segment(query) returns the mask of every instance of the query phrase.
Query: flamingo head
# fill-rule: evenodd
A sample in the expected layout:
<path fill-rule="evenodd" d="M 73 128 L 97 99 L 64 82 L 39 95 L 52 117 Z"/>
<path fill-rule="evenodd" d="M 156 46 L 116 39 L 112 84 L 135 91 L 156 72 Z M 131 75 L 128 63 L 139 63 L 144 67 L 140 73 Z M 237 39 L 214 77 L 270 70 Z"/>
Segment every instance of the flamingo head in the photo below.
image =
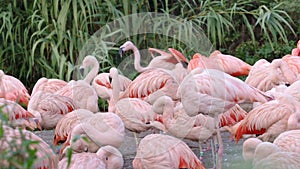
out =
<path fill-rule="evenodd" d="M 120 56 L 122 57 L 122 56 L 125 52 L 129 50 L 133 50 L 135 46 L 131 41 L 129 41 L 125 42 L 121 47 L 120 45 L 119 52 Z"/>

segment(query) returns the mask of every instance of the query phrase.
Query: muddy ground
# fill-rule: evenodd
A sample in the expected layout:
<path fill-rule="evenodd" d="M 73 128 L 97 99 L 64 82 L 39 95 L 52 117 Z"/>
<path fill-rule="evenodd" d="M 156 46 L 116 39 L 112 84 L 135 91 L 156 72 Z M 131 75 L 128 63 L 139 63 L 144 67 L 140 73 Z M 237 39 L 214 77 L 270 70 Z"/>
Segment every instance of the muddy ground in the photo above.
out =
<path fill-rule="evenodd" d="M 248 169 L 252 168 L 251 165 L 245 162 L 242 157 L 242 144 L 243 140 L 242 140 L 237 144 L 231 139 L 229 133 L 222 133 L 222 135 L 225 151 L 224 149 L 223 164 L 223 169 Z M 132 169 L 132 160 L 134 159 L 136 151 L 135 152 L 136 148 L 135 140 L 133 136 L 133 133 L 129 131 L 126 131 L 126 135 L 125 139 L 123 143 L 119 149 L 122 154 L 123 154 L 124 162 L 124 169 Z M 53 146 L 52 141 L 54 134 L 53 130 L 46 130 L 42 131 L 36 131 L 35 134 L 36 134 L 45 140 L 48 144 L 52 146 L 55 151 L 59 150 L 59 147 Z M 212 155 L 211 151 L 206 151 L 204 154 L 203 158 L 203 162 L 206 168 L 210 168 L 214 166 L 213 165 Z M 197 156 L 199 156 L 199 147 L 197 142 L 195 142 L 188 140 L 184 140 Z M 145 132 L 138 135 L 139 139 L 142 139 L 145 135 L 149 133 L 150 132 Z M 203 149 L 204 148 L 208 146 L 206 145 L 209 145 L 210 141 L 206 144 L 202 144 Z"/>

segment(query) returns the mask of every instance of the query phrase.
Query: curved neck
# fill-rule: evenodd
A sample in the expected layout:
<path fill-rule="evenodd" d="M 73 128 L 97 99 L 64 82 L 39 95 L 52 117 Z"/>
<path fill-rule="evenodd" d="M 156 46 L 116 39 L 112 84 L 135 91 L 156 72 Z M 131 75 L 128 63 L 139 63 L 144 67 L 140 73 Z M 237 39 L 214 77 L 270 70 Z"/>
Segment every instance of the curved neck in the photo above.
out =
<path fill-rule="evenodd" d="M 112 79 L 111 85 L 112 87 L 112 96 L 109 101 L 109 112 L 115 112 L 115 107 L 116 103 L 119 99 L 120 92 L 121 90 L 120 86 L 119 77 L 117 70 L 113 71 L 111 71 L 110 75 Z"/>
<path fill-rule="evenodd" d="M 140 52 L 139 51 L 137 47 L 135 46 L 133 46 L 132 49 L 134 53 L 134 65 L 135 69 L 139 72 L 142 72 L 146 70 L 146 68 L 141 66 L 140 62 L 141 58 Z"/>
<path fill-rule="evenodd" d="M 290 84 L 296 81 L 296 77 L 295 73 L 290 70 L 292 69 L 290 69 L 285 61 L 280 59 L 281 60 L 275 60 L 272 62 L 273 66 L 273 70 L 274 69 L 272 72 L 277 72 L 277 68 L 278 70 L 279 68 L 282 73 L 284 77 L 283 78 L 286 82 L 290 83 Z M 274 77 L 275 76 L 278 76 L 277 73 L 275 73 Z M 277 77 L 280 78 L 282 77 Z M 276 77 L 275 79 L 277 79 Z"/>
<path fill-rule="evenodd" d="M 89 72 L 84 79 L 84 82 L 85 80 L 88 84 L 92 84 L 91 83 L 94 78 L 95 76 L 96 78 L 96 74 L 97 76 L 99 70 L 99 66 L 98 62 L 93 62 L 93 64 L 91 64 L 92 68 Z"/>

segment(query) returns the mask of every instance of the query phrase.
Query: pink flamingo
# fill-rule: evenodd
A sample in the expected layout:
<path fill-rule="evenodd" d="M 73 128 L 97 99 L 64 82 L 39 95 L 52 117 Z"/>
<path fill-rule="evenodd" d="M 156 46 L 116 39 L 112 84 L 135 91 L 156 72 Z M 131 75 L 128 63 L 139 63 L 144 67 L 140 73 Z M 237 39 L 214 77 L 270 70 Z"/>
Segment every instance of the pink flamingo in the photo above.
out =
<path fill-rule="evenodd" d="M 3 125 L 3 135 L 0 140 L 0 146 L 1 144 L 0 151 L 3 152 L 9 152 L 6 154 L 9 154 L 14 153 L 9 151 L 20 151 L 17 155 L 18 155 L 18 160 L 22 160 L 23 162 L 27 162 L 26 161 L 30 155 L 30 151 L 25 151 L 23 150 L 25 147 L 21 150 L 21 146 L 24 142 L 25 141 L 33 141 L 34 143 L 29 144 L 28 147 L 31 151 L 35 150 L 36 152 L 35 153 L 36 159 L 34 162 L 32 167 L 36 169 L 53 168 L 57 168 L 58 160 L 58 158 L 49 145 L 42 139 L 33 133 L 27 130 L 13 129 L 7 126 Z M 11 159 L 7 161 L 0 161 L 1 168 L 8 168 L 12 166 L 17 163 L 14 160 L 17 156 L 13 156 L 16 157 Z M 15 166 L 16 168 L 21 166 Z"/>
<path fill-rule="evenodd" d="M 124 140 L 125 134 L 125 129 L 124 124 L 120 117 L 114 113 L 109 112 L 103 113 L 98 112 L 94 114 L 80 123 L 76 125 L 68 136 L 66 141 L 63 146 L 60 150 L 60 155 L 61 157 L 65 148 L 69 146 L 71 147 L 73 151 L 80 153 L 81 152 L 95 152 L 101 147 L 106 145 L 110 145 L 118 148 Z"/>
<path fill-rule="evenodd" d="M 294 97 L 287 95 L 282 95 L 281 97 L 269 102 L 260 105 L 251 110 L 245 118 L 239 123 L 237 125 L 235 133 L 234 132 L 237 143 L 244 134 L 259 134 L 258 138 L 264 141 L 272 141 L 281 133 L 287 130 L 300 129 L 299 118 L 300 120 L 300 109 L 299 102 L 295 101 Z"/>
<path fill-rule="evenodd" d="M 8 75 L 7 75 L 2 71 L 4 70 L 0 70 L 0 98 L 5 98 L 5 99 L 17 102 L 20 102 L 20 104 L 25 104 L 23 105 L 27 106 L 30 98 L 28 91 L 22 82 L 18 79 L 12 76 Z"/>
<path fill-rule="evenodd" d="M 41 91 L 37 91 L 32 97 L 29 102 L 28 107 L 28 111 L 32 113 L 39 121 L 43 129 L 51 129 L 55 128 L 56 125 L 60 119 L 68 113 L 78 108 L 77 107 L 77 106 L 71 98 L 55 94 L 48 93 Z"/>
<path fill-rule="evenodd" d="M 57 79 L 48 79 L 44 77 L 43 77 L 39 79 L 34 86 L 32 90 L 31 95 L 32 96 L 38 91 L 42 91 L 52 93 L 54 93 L 63 87 L 67 85 L 67 82 L 63 80 Z"/>
<path fill-rule="evenodd" d="M 119 151 L 119 150 L 112 146 L 107 145 L 102 147 L 95 153 L 85 152 L 72 154 L 70 164 L 68 167 L 68 158 L 66 157 L 59 161 L 59 165 L 58 163 L 59 168 L 64 169 L 68 168 L 69 169 L 86 168 L 93 169 L 97 169 L 101 168 L 106 169 L 122 169 L 124 164 L 124 161 L 122 155 Z M 64 157 L 66 153 L 67 152 L 64 152 Z M 68 151 L 68 149 L 65 150 Z"/>
<path fill-rule="evenodd" d="M 74 127 L 82 122 L 87 118 L 91 117 L 94 113 L 88 110 L 84 109 L 77 109 L 67 114 L 59 120 L 56 126 L 54 131 L 54 135 L 53 144 L 56 145 L 57 145 L 66 141 L 68 136 L 71 132 Z"/>
<path fill-rule="evenodd" d="M 204 165 L 201 162 L 197 157 L 185 143 L 181 140 L 174 137 L 168 135 L 154 134 L 150 134 L 143 138 L 140 143 L 137 149 L 136 155 L 133 161 L 133 169 L 160 168 L 180 168 L 201 169 L 205 169 Z"/>
<path fill-rule="evenodd" d="M 26 128 L 32 130 L 38 129 L 42 130 L 39 122 L 37 118 L 31 113 L 26 110 L 21 106 L 15 102 L 13 101 L 7 100 L 3 98 L 0 98 L 0 105 L 2 113 L 6 114 L 8 116 L 8 120 L 11 122 L 13 126 L 18 127 Z"/>
<path fill-rule="evenodd" d="M 288 65 L 293 72 L 297 75 L 299 75 L 300 71 L 300 57 L 298 56 L 288 55 L 284 55 L 286 56 L 282 57 L 282 61 L 283 59 Z"/>
<path fill-rule="evenodd" d="M 157 51 L 163 55 L 158 56 L 153 58 L 147 67 L 142 67 L 140 63 L 141 57 L 140 53 L 138 49 L 131 41 L 127 41 L 121 46 L 119 52 L 122 57 L 122 55 L 123 53 L 130 50 L 133 50 L 134 54 L 134 65 L 135 69 L 139 72 L 143 72 L 147 70 L 149 68 L 161 68 L 170 70 L 174 69 L 175 65 L 180 62 L 181 59 L 183 62 L 187 62 L 187 59 L 184 57 L 176 57 L 180 55 L 175 55 L 175 56 L 166 52 L 162 52 L 161 50 L 156 50 L 153 48 L 150 49 L 150 52 Z"/>
<path fill-rule="evenodd" d="M 82 72 L 83 71 L 90 66 L 92 67 L 92 68 L 88 74 L 87 74 L 83 80 L 79 80 L 75 81 L 74 80 L 70 81 L 67 85 L 56 92 L 54 93 L 59 95 L 68 97 L 72 99 L 78 107 L 78 108 L 87 109 L 93 112 L 97 112 L 99 111 L 98 102 L 98 96 L 94 88 L 90 85 L 93 79 L 98 73 L 99 69 L 99 65 L 97 59 L 93 56 L 89 55 L 84 58 L 84 59 L 82 64 L 80 68 Z"/>
<path fill-rule="evenodd" d="M 220 51 L 216 50 L 208 57 L 205 56 L 198 53 L 195 54 L 189 64 L 188 67 L 189 71 L 199 67 L 201 68 L 214 69 L 220 70 L 225 72 L 233 76 L 237 76 L 248 75 L 249 72 L 251 68 L 251 65 L 234 56 L 222 54 Z"/>

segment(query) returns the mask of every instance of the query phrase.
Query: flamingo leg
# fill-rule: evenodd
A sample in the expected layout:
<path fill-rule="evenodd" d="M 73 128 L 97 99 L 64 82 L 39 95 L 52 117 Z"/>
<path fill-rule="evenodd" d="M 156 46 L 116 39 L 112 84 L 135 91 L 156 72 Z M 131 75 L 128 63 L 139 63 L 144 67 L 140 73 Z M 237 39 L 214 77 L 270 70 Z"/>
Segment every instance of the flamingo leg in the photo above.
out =
<path fill-rule="evenodd" d="M 202 146 L 200 140 L 199 142 L 199 158 L 202 162 L 203 158 L 203 156 L 204 154 Z"/>
<path fill-rule="evenodd" d="M 137 133 L 135 132 L 133 132 L 135 139 L 136 144 L 136 148 L 137 148 L 139 143 L 138 142 Z"/>

